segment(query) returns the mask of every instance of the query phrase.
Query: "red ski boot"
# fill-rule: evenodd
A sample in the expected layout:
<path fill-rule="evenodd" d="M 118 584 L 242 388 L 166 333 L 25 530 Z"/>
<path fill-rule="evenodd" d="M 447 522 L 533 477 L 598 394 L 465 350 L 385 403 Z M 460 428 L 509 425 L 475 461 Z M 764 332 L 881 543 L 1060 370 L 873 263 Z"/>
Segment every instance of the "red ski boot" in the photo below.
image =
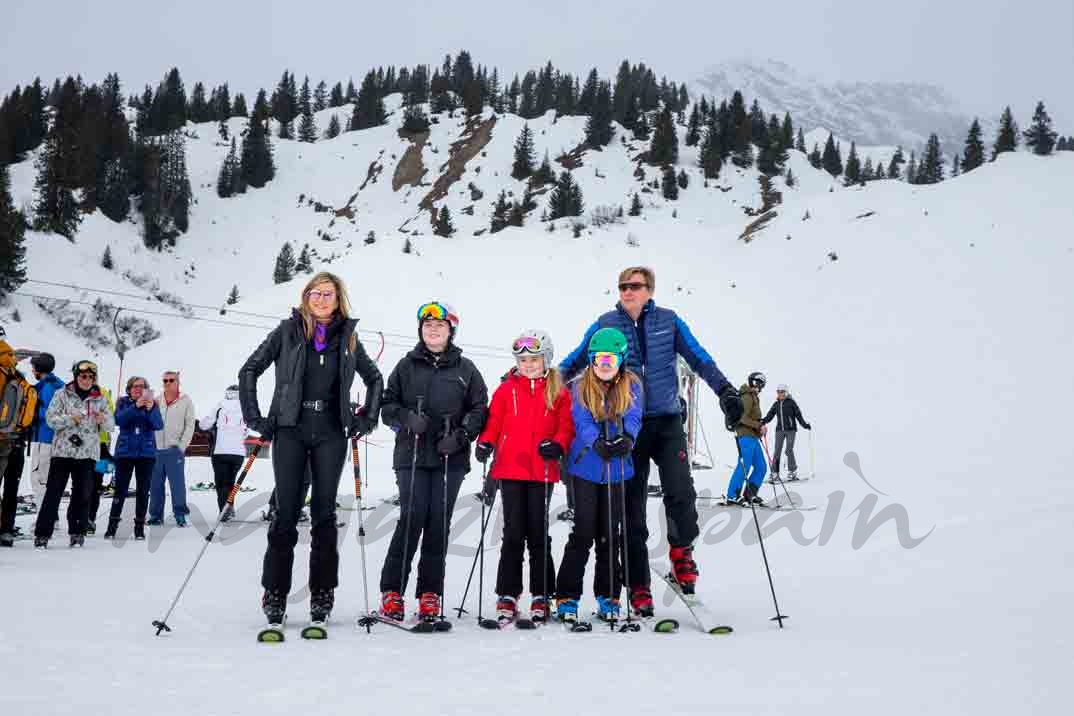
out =
<path fill-rule="evenodd" d="M 672 563 L 674 576 L 684 594 L 694 594 L 696 581 L 699 573 L 696 563 L 693 558 L 693 546 L 676 547 L 672 546 L 670 550 L 670 559 Z"/>
<path fill-rule="evenodd" d="M 403 621 L 405 617 L 405 611 L 404 602 L 399 592 L 391 591 L 383 592 L 380 612 L 381 616 L 398 621 Z"/>
<path fill-rule="evenodd" d="M 420 595 L 419 604 L 419 618 L 423 620 L 430 621 L 439 617 L 440 613 L 440 600 L 437 594 L 430 592 L 425 592 Z"/>

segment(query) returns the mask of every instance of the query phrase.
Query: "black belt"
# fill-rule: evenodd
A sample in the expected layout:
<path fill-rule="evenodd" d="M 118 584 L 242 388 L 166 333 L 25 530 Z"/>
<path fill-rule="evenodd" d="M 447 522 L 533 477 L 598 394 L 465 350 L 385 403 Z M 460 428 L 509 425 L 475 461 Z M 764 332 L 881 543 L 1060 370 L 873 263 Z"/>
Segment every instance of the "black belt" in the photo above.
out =
<path fill-rule="evenodd" d="M 333 407 L 333 404 L 323 400 L 314 400 L 312 401 L 302 401 L 301 406 L 303 409 L 318 413 L 327 412 Z"/>

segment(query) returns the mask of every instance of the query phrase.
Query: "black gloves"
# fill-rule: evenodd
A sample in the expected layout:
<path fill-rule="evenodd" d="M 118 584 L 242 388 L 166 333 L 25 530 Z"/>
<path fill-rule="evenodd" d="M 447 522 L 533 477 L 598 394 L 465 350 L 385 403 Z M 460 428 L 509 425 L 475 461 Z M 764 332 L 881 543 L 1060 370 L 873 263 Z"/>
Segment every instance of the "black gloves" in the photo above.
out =
<path fill-rule="evenodd" d="M 604 460 L 608 460 L 613 457 L 624 457 L 630 454 L 633 448 L 634 441 L 628 434 L 621 434 L 608 439 L 601 437 L 594 441 L 593 446 L 594 451 Z"/>
<path fill-rule="evenodd" d="M 742 400 L 737 391 L 729 384 L 719 392 L 719 401 L 720 407 L 725 417 L 725 424 L 728 430 L 733 430 L 738 424 L 742 417 L 744 409 Z"/>
<path fill-rule="evenodd" d="M 811 425 L 807 423 L 803 423 L 803 427 L 807 430 L 810 430 L 811 432 Z"/>
<path fill-rule="evenodd" d="M 276 430 L 276 418 L 273 416 L 257 418 L 248 424 L 249 429 L 260 434 L 262 440 L 266 442 L 270 442 Z"/>
<path fill-rule="evenodd" d="M 440 439 L 436 445 L 437 452 L 441 455 L 446 456 L 456 453 L 467 447 L 469 441 L 465 432 L 462 428 L 457 428 Z"/>
<path fill-rule="evenodd" d="M 494 450 L 494 446 L 492 443 L 482 442 L 475 447 L 474 455 L 476 460 L 481 463 L 485 463 L 492 454 Z"/>
<path fill-rule="evenodd" d="M 423 434 L 428 430 L 429 424 L 429 417 L 415 413 L 405 408 L 401 413 L 400 418 L 401 425 L 407 428 L 414 434 Z"/>
<path fill-rule="evenodd" d="M 350 429 L 348 432 L 348 438 L 355 438 L 372 433 L 376 428 L 378 423 L 377 419 L 366 415 L 364 409 L 358 411 L 352 418 Z"/>
<path fill-rule="evenodd" d="M 549 460 L 559 460 L 564 456 L 564 452 L 561 446 L 556 442 L 550 439 L 545 439 L 540 442 L 537 449 L 539 455 L 543 458 Z"/>

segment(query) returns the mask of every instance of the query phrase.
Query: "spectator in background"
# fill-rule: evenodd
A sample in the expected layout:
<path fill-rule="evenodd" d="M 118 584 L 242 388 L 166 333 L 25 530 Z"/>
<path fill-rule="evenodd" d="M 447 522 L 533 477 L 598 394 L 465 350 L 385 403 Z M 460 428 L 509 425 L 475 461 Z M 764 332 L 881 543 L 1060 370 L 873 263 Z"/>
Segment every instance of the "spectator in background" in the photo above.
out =
<path fill-rule="evenodd" d="M 165 479 L 169 485 L 176 525 L 184 528 L 187 524 L 186 516 L 189 512 L 186 501 L 185 472 L 185 451 L 193 436 L 195 424 L 195 408 L 189 396 L 180 393 L 179 371 L 167 371 L 162 375 L 163 389 L 163 400 L 160 407 L 164 425 L 155 433 L 157 453 L 150 488 L 149 513 L 149 525 L 162 525 L 165 502 Z"/>
<path fill-rule="evenodd" d="M 18 488 L 24 464 L 25 429 L 20 429 L 16 410 L 18 405 L 2 405 L 0 409 L 0 417 L 3 421 L 0 432 L 0 481 L 3 485 L 0 495 L 0 546 L 12 547 L 15 539 L 15 527 L 14 522 L 18 501 Z M 15 352 L 7 342 L 0 337 L 0 392 L 6 392 L 9 382 L 16 381 L 21 383 L 25 392 L 32 389 L 20 372 L 16 369 L 17 359 Z"/>
<path fill-rule="evenodd" d="M 42 505 L 38 513 L 35 529 L 35 548 L 45 549 L 54 530 L 60 501 L 70 478 L 72 482 L 71 497 L 67 512 L 70 547 L 82 547 L 88 514 L 89 495 L 93 482 L 93 468 L 100 455 L 99 432 L 114 428 L 113 415 L 97 384 L 97 365 L 91 361 L 85 360 L 75 363 L 72 369 L 75 378 L 53 396 L 46 414 L 47 423 L 54 431 L 49 476 Z"/>
<path fill-rule="evenodd" d="M 136 479 L 136 493 L 134 527 L 134 536 L 137 541 L 145 538 L 144 532 L 150 483 L 157 454 L 155 432 L 164 429 L 164 422 L 157 403 L 145 379 L 139 376 L 132 376 L 126 383 L 126 395 L 119 400 L 116 407 L 115 420 L 119 433 L 115 455 L 115 468 L 114 491 L 108 527 L 104 536 L 108 540 L 115 537 L 129 489 L 132 473 Z"/>
<path fill-rule="evenodd" d="M 788 481 L 798 481 L 796 458 L 794 448 L 798 423 L 807 430 L 811 430 L 811 426 L 804 418 L 796 402 L 789 392 L 789 388 L 784 384 L 779 384 L 776 390 L 777 399 L 761 422 L 766 425 L 776 417 L 777 421 L 774 449 L 772 456 L 771 473 L 771 482 L 779 482 L 781 453 L 785 446 L 788 470 Z"/>
<path fill-rule="evenodd" d="M 64 387 L 64 382 L 54 374 L 55 366 L 55 357 L 49 353 L 42 353 L 30 359 L 34 377 L 37 381 L 35 388 L 38 394 L 37 415 L 31 430 L 31 468 L 30 475 L 31 491 L 38 509 L 42 504 L 49 471 L 53 437 L 53 430 L 46 422 L 46 412 L 53 395 Z"/>
<path fill-rule="evenodd" d="M 238 384 L 233 384 L 226 389 L 223 400 L 218 403 L 214 411 L 200 419 L 199 423 L 202 430 L 212 431 L 213 437 L 211 444 L 211 459 L 214 475 L 214 483 L 217 496 L 218 510 L 223 510 L 227 502 L 228 494 L 234 485 L 236 477 L 241 468 L 246 456 L 245 440 L 247 433 L 247 427 L 242 415 Z M 230 520 L 230 515 L 224 515 L 224 521 Z"/>

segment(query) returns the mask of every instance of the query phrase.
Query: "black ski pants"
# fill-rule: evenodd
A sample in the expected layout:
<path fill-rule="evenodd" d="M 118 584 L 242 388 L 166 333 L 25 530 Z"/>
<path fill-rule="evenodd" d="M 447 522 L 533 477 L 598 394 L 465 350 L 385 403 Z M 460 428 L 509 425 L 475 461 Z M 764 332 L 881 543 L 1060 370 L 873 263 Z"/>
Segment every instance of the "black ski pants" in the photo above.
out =
<path fill-rule="evenodd" d="M 334 589 L 338 584 L 339 561 L 335 505 L 341 473 L 347 450 L 347 440 L 337 416 L 320 413 L 304 412 L 299 426 L 280 428 L 275 435 L 272 453 L 277 509 L 269 524 L 266 551 L 263 564 L 262 585 L 265 589 L 289 594 L 291 589 L 294 552 L 298 539 L 298 517 L 304 502 L 304 475 L 308 465 L 312 479 L 311 520 L 311 544 L 309 586 L 311 590 Z"/>
<path fill-rule="evenodd" d="M 381 572 L 380 587 L 381 592 L 394 591 L 404 594 L 408 582 L 413 559 L 420 537 L 421 547 L 415 596 L 430 592 L 444 596 L 444 561 L 447 544 L 445 536 L 450 537 L 451 516 L 465 475 L 464 468 L 449 468 L 447 474 L 447 500 L 445 506 L 444 470 L 417 468 L 413 474 L 409 469 L 396 471 L 396 480 L 399 491 L 400 513 Z"/>
<path fill-rule="evenodd" d="M 212 455 L 211 462 L 214 474 L 214 485 L 217 496 L 218 510 L 223 510 L 230 491 L 234 485 L 237 476 L 245 460 L 244 456 L 227 454 Z"/>
<path fill-rule="evenodd" d="M 4 439 L 0 449 L 0 453 L 10 451 L 6 458 L 0 458 L 0 479 L 3 483 L 3 487 L 0 493 L 0 534 L 13 533 L 18 506 L 18 490 L 25 463 L 25 455 L 20 443 Z"/>
<path fill-rule="evenodd" d="M 551 540 L 547 537 L 547 521 L 546 502 L 552 491 L 554 484 L 520 480 L 501 480 L 500 484 L 504 524 L 496 587 L 496 594 L 518 598 L 523 590 L 523 567 L 524 549 L 529 548 L 529 591 L 532 596 L 541 596 L 554 593 L 556 584 L 555 569 L 551 554 Z"/>
<path fill-rule="evenodd" d="M 647 487 L 651 460 L 657 464 L 668 528 L 668 542 L 672 547 L 692 545 L 699 533 L 696 494 L 690 467 L 686 435 L 679 414 L 645 418 L 633 449 L 634 475 L 627 483 L 627 513 L 628 555 L 631 586 L 649 588 L 651 579 L 649 566 L 647 542 L 649 535 L 647 524 Z"/>
<path fill-rule="evenodd" d="M 35 524 L 35 537 L 51 538 L 58 515 L 60 502 L 69 480 L 71 481 L 71 496 L 67 511 L 68 535 L 83 535 L 87 525 L 91 490 L 93 489 L 95 459 L 81 459 L 52 456 L 45 494 Z"/>
<path fill-rule="evenodd" d="M 149 489 L 156 457 L 116 458 L 115 463 L 115 470 L 114 491 L 110 513 L 110 522 L 117 523 L 121 520 L 124 505 L 129 493 L 132 474 L 136 480 L 135 505 L 135 516 L 134 520 L 136 524 L 144 524 L 148 506 Z"/>
<path fill-rule="evenodd" d="M 601 484 L 577 477 L 572 477 L 574 487 L 575 517 L 559 570 L 556 593 L 559 598 L 579 599 L 582 595 L 584 576 L 590 548 L 596 546 L 593 591 L 596 596 L 607 597 L 617 597 L 623 587 L 619 567 L 620 541 L 617 536 L 620 522 L 622 491 L 621 483 Z M 638 480 L 636 476 L 627 483 L 640 482 L 644 488 L 644 480 Z"/>

